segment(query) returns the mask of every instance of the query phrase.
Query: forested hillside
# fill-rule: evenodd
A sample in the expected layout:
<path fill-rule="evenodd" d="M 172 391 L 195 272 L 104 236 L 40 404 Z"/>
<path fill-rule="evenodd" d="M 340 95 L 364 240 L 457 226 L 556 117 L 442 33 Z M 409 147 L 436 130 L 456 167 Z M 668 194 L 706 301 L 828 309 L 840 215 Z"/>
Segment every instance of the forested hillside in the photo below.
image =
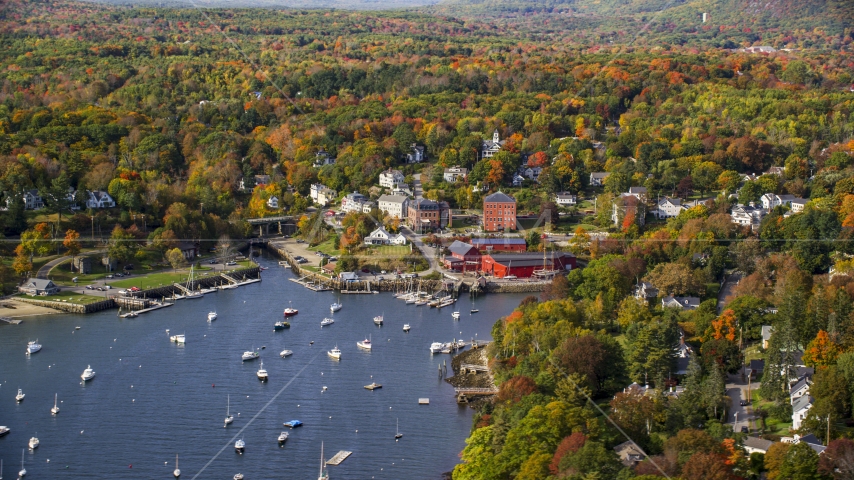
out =
<path fill-rule="evenodd" d="M 485 195 L 500 190 L 515 197 L 519 213 L 551 213 L 575 234 L 566 243 L 583 265 L 494 325 L 491 363 L 500 394 L 479 410 L 456 479 L 635 478 L 660 474 L 684 478 L 850 478 L 851 435 L 854 374 L 854 242 L 854 107 L 852 41 L 848 2 L 676 2 L 652 22 L 649 2 L 585 2 L 498 9 L 492 4 L 444 5 L 422 11 L 382 12 L 129 8 L 86 3 L 5 1 L 0 22 L 0 182 L 6 208 L 0 216 L 5 235 L 23 242 L 7 242 L 3 253 L 16 272 L 0 271 L 13 280 L 32 268 L 31 258 L 67 227 L 86 232 L 102 224 L 119 240 L 165 250 L 178 239 L 248 236 L 247 218 L 294 214 L 304 226 L 311 184 L 322 184 L 343 195 L 354 190 L 376 200 L 380 173 L 394 166 L 410 186 L 418 175 L 426 197 L 460 209 L 479 210 Z M 751 381 L 756 390 L 749 432 L 776 444 L 765 453 L 745 454 L 746 435 L 729 418 L 734 404 L 725 389 L 753 359 L 768 366 Z M 810 367 L 812 410 L 794 423 L 789 387 L 804 376 Z M 72 210 L 71 192 L 108 191 L 117 207 Z M 623 464 L 614 449 L 631 437 L 645 454 Z M 807 443 L 777 442 L 793 435 L 815 434 L 828 447 L 821 457 Z M 365 234 L 351 215 L 343 239 L 358 246 Z M 542 228 L 527 237 L 529 250 L 555 248 L 540 241 Z M 497 133 L 502 142 L 495 156 L 483 156 L 483 146 Z M 577 205 L 556 207 L 557 192 L 577 196 Z M 23 199 L 34 192 L 44 199 L 44 209 L 31 209 Z M 452 183 L 442 172 L 455 165 L 469 171 Z M 425 162 L 405 163 L 414 146 L 424 148 Z M 703 25 L 699 15 L 708 5 L 712 20 Z M 334 161 L 314 166 L 321 151 Z"/>

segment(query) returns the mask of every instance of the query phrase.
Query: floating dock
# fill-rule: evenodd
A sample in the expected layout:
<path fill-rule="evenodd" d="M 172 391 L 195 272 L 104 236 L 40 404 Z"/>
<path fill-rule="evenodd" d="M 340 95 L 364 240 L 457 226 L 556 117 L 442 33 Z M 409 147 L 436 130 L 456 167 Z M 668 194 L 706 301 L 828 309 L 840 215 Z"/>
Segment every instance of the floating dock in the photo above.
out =
<path fill-rule="evenodd" d="M 429 398 L 419 398 L 418 400 L 418 404 L 421 405 L 429 405 Z"/>
<path fill-rule="evenodd" d="M 351 455 L 352 453 L 351 451 L 347 451 L 341 450 L 329 460 L 325 464 L 330 465 L 336 466 L 338 465 Z"/>
<path fill-rule="evenodd" d="M 139 310 L 133 311 L 133 313 L 137 314 L 145 313 L 156 310 L 172 306 L 175 303 L 161 303 L 159 304 L 154 304 L 153 306 Z M 134 315 L 129 316 L 127 313 L 121 315 L 120 314 L 121 318 L 132 318 Z"/>
<path fill-rule="evenodd" d="M 297 279 L 289 278 L 289 280 L 302 286 L 313 291 L 318 292 L 332 290 L 331 288 L 321 283 L 309 280 L 310 276 L 304 276 Z"/>
<path fill-rule="evenodd" d="M 21 323 L 23 321 L 16 319 L 14 319 L 6 317 L 0 317 L 0 321 L 5 322 L 9 324 L 16 325 Z"/>

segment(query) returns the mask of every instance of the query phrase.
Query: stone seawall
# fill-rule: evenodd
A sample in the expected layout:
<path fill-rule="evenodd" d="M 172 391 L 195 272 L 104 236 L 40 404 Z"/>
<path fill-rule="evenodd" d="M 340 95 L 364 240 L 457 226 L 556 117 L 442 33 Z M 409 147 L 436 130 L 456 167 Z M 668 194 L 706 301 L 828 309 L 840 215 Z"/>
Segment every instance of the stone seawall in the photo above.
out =
<path fill-rule="evenodd" d="M 488 293 L 531 293 L 542 292 L 551 282 L 545 281 L 529 282 L 519 281 L 518 282 L 508 283 L 500 283 L 488 282 L 485 286 L 485 291 Z"/>
<path fill-rule="evenodd" d="M 116 308 L 116 304 L 114 300 L 110 299 L 83 305 L 84 304 L 78 304 L 56 301 L 42 300 L 24 297 L 15 297 L 16 300 L 42 307 L 50 308 L 70 313 L 92 313 L 112 308 Z"/>

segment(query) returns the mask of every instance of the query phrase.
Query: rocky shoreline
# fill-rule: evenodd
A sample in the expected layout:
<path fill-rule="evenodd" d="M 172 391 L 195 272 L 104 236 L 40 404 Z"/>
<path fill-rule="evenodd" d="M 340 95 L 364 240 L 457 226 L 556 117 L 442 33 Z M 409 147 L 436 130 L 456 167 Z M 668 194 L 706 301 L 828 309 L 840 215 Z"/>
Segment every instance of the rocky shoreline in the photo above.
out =
<path fill-rule="evenodd" d="M 456 388 L 495 388 L 494 380 L 491 373 L 485 372 L 460 374 L 460 366 L 463 364 L 470 364 L 488 366 L 488 357 L 486 347 L 482 347 L 477 349 L 469 349 L 453 357 L 451 365 L 454 376 L 447 378 L 444 380 Z M 495 396 L 479 396 L 470 398 L 468 405 L 472 408 L 477 408 L 485 402 L 492 402 Z"/>

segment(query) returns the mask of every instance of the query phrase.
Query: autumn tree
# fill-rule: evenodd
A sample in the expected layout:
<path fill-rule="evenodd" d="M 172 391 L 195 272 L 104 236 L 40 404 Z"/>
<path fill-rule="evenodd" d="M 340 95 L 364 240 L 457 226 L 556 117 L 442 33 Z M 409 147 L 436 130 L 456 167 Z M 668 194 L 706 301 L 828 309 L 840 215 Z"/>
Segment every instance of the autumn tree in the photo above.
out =
<path fill-rule="evenodd" d="M 587 438 L 582 432 L 576 432 L 563 439 L 556 449 L 549 467 L 550 472 L 556 476 L 560 471 L 559 467 L 561 459 L 566 455 L 577 452 L 584 444 L 587 440 Z"/>
<path fill-rule="evenodd" d="M 716 340 L 720 340 L 724 339 L 733 343 L 736 339 L 736 334 L 737 330 L 736 326 L 737 322 L 734 311 L 731 309 L 726 309 L 711 323 L 711 334 L 710 336 Z"/>
<path fill-rule="evenodd" d="M 703 287 L 703 283 L 689 267 L 678 263 L 663 263 L 655 266 L 647 275 L 645 279 L 659 289 L 662 294 L 678 296 L 683 295 L 699 293 Z"/>
<path fill-rule="evenodd" d="M 836 359 L 842 351 L 840 347 L 831 339 L 826 331 L 820 330 L 816 336 L 807 346 L 802 358 L 806 365 L 817 367 L 824 367 L 835 363 Z"/>
<path fill-rule="evenodd" d="M 818 472 L 823 475 L 829 476 L 835 480 L 849 480 L 854 478 L 854 441 L 847 438 L 840 438 L 830 442 L 824 452 L 819 457 Z"/>
<path fill-rule="evenodd" d="M 174 248 L 167 251 L 165 255 L 166 259 L 172 266 L 175 269 L 179 268 L 186 265 L 187 261 L 182 251 L 178 248 Z"/>
<path fill-rule="evenodd" d="M 508 401 L 514 403 L 518 402 L 524 397 L 536 391 L 537 389 L 536 383 L 529 377 L 525 376 L 516 376 L 502 383 L 499 387 L 498 400 L 503 402 Z"/>
<path fill-rule="evenodd" d="M 78 232 L 72 229 L 66 230 L 66 232 L 63 244 L 71 258 L 71 269 L 73 272 L 74 266 L 74 260 L 75 256 L 79 254 L 82 247 L 79 241 L 80 236 Z"/>
<path fill-rule="evenodd" d="M 732 465 L 728 465 L 722 455 L 709 453 L 695 453 L 685 464 L 682 470 L 682 478 L 689 479 L 718 480 L 734 480 L 738 478 L 734 473 Z"/>
<path fill-rule="evenodd" d="M 46 223 L 40 223 L 35 225 L 32 229 L 26 231 L 21 234 L 21 240 L 22 252 L 32 260 L 32 257 L 36 255 L 41 256 L 47 256 L 51 251 L 51 239 L 52 237 L 50 225 Z"/>

